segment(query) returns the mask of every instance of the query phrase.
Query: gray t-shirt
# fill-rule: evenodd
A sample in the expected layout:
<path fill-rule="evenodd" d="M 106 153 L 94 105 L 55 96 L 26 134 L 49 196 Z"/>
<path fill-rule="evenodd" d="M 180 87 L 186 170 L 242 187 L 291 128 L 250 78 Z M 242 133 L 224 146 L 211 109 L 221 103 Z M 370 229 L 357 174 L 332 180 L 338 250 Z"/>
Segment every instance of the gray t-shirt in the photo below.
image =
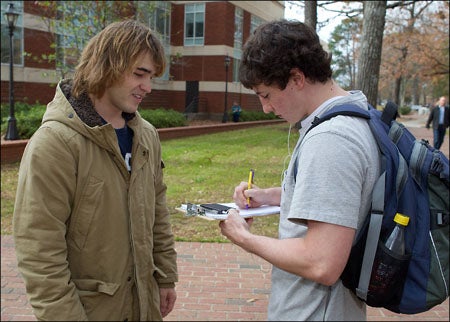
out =
<path fill-rule="evenodd" d="M 334 98 L 321 105 L 315 112 L 302 122 L 299 141 L 294 151 L 282 185 L 282 189 L 279 234 L 280 239 L 303 237 L 307 234 L 307 220 L 320 221 L 358 229 L 361 225 L 370 207 L 373 187 L 379 175 L 379 156 L 376 142 L 365 119 L 345 116 L 337 116 L 313 129 L 305 136 L 306 132 L 315 116 L 319 116 L 334 105 L 346 103 L 353 103 L 367 110 L 367 100 L 360 91 L 353 91 L 350 96 Z M 295 320 L 300 321 L 325 320 L 366 320 L 366 305 L 344 287 L 340 280 L 332 286 L 326 286 L 273 267 L 272 276 L 272 288 L 268 310 L 268 320 Z M 294 163 L 297 163 L 297 175 L 294 179 Z"/>

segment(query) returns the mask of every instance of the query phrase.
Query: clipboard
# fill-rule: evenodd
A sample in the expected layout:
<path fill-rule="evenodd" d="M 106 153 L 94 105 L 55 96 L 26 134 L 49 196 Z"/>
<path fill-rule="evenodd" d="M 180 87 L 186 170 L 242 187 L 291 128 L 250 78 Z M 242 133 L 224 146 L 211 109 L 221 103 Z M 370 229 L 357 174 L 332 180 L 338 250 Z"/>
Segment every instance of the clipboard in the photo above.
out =
<path fill-rule="evenodd" d="M 218 203 L 221 205 L 231 208 L 238 209 L 241 217 L 246 218 L 256 217 L 263 216 L 272 215 L 276 215 L 280 213 L 280 206 L 271 206 L 265 205 L 255 208 L 244 209 L 240 208 L 234 203 Z M 210 220 L 225 220 L 228 216 L 226 213 L 220 214 L 214 212 L 206 211 L 205 210 L 204 214 L 199 214 L 195 216 L 203 219 Z M 186 214 L 187 212 L 187 204 L 183 204 L 179 207 L 175 209 Z"/>
<path fill-rule="evenodd" d="M 206 212 L 209 212 L 217 214 L 226 214 L 229 209 L 232 209 L 232 207 L 217 203 L 209 203 L 207 204 L 202 204 L 198 205 Z"/>

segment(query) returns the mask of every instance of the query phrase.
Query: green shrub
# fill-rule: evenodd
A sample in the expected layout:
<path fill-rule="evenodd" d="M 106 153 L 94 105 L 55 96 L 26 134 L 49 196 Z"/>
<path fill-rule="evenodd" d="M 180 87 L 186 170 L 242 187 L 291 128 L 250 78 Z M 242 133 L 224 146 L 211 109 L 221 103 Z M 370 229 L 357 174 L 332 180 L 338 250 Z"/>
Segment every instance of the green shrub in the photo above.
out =
<path fill-rule="evenodd" d="M 15 115 L 17 122 L 17 127 L 19 135 L 21 139 L 29 139 L 32 135 L 39 127 L 46 109 L 46 105 L 36 104 L 32 105 L 19 102 L 15 104 Z M 188 125 L 185 115 L 172 109 L 158 108 L 160 109 L 139 109 L 139 113 L 144 119 L 148 121 L 157 128 L 164 128 L 186 126 Z M 249 111 L 243 110 L 240 116 L 240 122 L 249 121 L 268 120 L 278 118 L 272 113 L 266 114 L 261 111 Z M 9 104 L 1 104 L 1 133 L 3 136 L 6 132 L 8 116 L 9 116 Z M 232 120 L 232 115 L 230 112 L 229 120 Z"/>
<path fill-rule="evenodd" d="M 46 109 L 46 105 L 30 105 L 22 103 L 17 103 L 19 104 L 15 104 L 15 113 L 16 123 L 18 134 L 21 139 L 29 139 L 32 135 L 39 127 L 41 125 L 42 119 Z M 9 105 L 2 105 L 2 112 L 1 131 L 2 135 L 6 133 L 7 128 L 8 124 L 9 112 Z"/>
<path fill-rule="evenodd" d="M 33 110 L 36 106 L 37 107 L 41 108 L 43 106 L 45 109 L 45 106 L 41 104 L 37 103 L 38 104 L 29 104 L 21 102 L 15 102 L 14 107 L 15 114 L 25 111 Z M 9 103 L 2 103 L 1 106 L 1 114 L 2 124 L 6 118 L 6 121 L 9 115 Z"/>
<path fill-rule="evenodd" d="M 47 106 L 38 104 L 32 105 L 21 103 L 15 103 L 15 115 L 18 133 L 21 139 L 29 139 L 41 124 L 43 116 Z M 168 110 L 160 108 L 155 110 L 141 110 L 139 111 L 142 117 L 158 128 L 186 126 L 187 122 L 185 116 L 181 113 L 172 110 Z M 9 108 L 9 104 L 1 104 L 1 135 L 5 135 L 8 126 Z"/>
<path fill-rule="evenodd" d="M 240 115 L 239 121 L 244 122 L 251 121 L 268 120 L 277 119 L 278 117 L 273 113 L 272 112 L 267 114 L 262 111 L 250 111 L 242 110 L 241 114 Z M 230 114 L 230 118 L 228 119 L 232 120 L 232 114 Z"/>
<path fill-rule="evenodd" d="M 410 113 L 411 111 L 411 107 L 407 106 L 401 106 L 399 109 L 399 113 L 402 115 L 406 115 Z"/>
<path fill-rule="evenodd" d="M 164 128 L 173 127 L 186 126 L 187 122 L 186 117 L 182 113 L 175 111 L 171 109 L 166 109 L 160 108 L 155 110 L 145 109 L 139 110 L 140 115 L 154 126 L 157 128 Z"/>

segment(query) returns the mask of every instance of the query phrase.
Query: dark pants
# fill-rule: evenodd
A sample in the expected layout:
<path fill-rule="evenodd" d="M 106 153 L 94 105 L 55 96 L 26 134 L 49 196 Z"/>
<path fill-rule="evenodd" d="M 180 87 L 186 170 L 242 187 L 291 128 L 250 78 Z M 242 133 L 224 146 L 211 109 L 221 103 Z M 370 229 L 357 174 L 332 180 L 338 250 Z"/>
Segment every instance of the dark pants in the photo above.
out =
<path fill-rule="evenodd" d="M 446 130 L 444 126 L 445 125 L 440 124 L 437 129 L 433 129 L 434 141 L 434 147 L 438 150 L 441 146 L 444 140 Z"/>
<path fill-rule="evenodd" d="M 240 114 L 236 113 L 233 113 L 233 121 L 235 122 L 239 122 L 239 120 Z"/>

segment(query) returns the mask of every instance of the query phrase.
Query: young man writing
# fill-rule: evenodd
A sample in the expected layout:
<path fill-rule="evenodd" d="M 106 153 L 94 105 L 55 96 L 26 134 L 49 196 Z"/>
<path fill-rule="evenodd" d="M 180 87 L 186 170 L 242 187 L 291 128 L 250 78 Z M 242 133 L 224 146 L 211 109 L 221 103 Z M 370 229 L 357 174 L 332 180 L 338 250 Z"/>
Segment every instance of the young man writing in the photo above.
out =
<path fill-rule="evenodd" d="M 240 70 L 240 79 L 244 86 L 256 92 L 266 113 L 272 112 L 299 128 L 300 137 L 294 150 L 281 187 L 261 188 L 253 186 L 249 190 L 246 181 L 235 187 L 234 200 L 238 206 L 245 207 L 250 197 L 250 207 L 265 205 L 281 205 L 278 240 L 250 233 L 251 218 L 246 221 L 234 210 L 230 211 L 227 219 L 220 223 L 221 232 L 233 242 L 249 252 L 256 254 L 273 264 L 271 293 L 268 311 L 268 320 L 366 320 L 365 304 L 342 285 L 339 278 L 346 264 L 356 232 L 361 225 L 370 207 L 372 190 L 379 173 L 379 159 L 377 145 L 366 121 L 356 117 L 338 116 L 317 126 L 305 135 L 314 119 L 334 106 L 345 103 L 352 103 L 363 109 L 368 109 L 366 97 L 359 91 L 345 91 L 333 81 L 330 65 L 331 56 L 324 51 L 314 30 L 300 22 L 281 20 L 267 23 L 259 27 L 247 42 L 244 48 Z"/>

